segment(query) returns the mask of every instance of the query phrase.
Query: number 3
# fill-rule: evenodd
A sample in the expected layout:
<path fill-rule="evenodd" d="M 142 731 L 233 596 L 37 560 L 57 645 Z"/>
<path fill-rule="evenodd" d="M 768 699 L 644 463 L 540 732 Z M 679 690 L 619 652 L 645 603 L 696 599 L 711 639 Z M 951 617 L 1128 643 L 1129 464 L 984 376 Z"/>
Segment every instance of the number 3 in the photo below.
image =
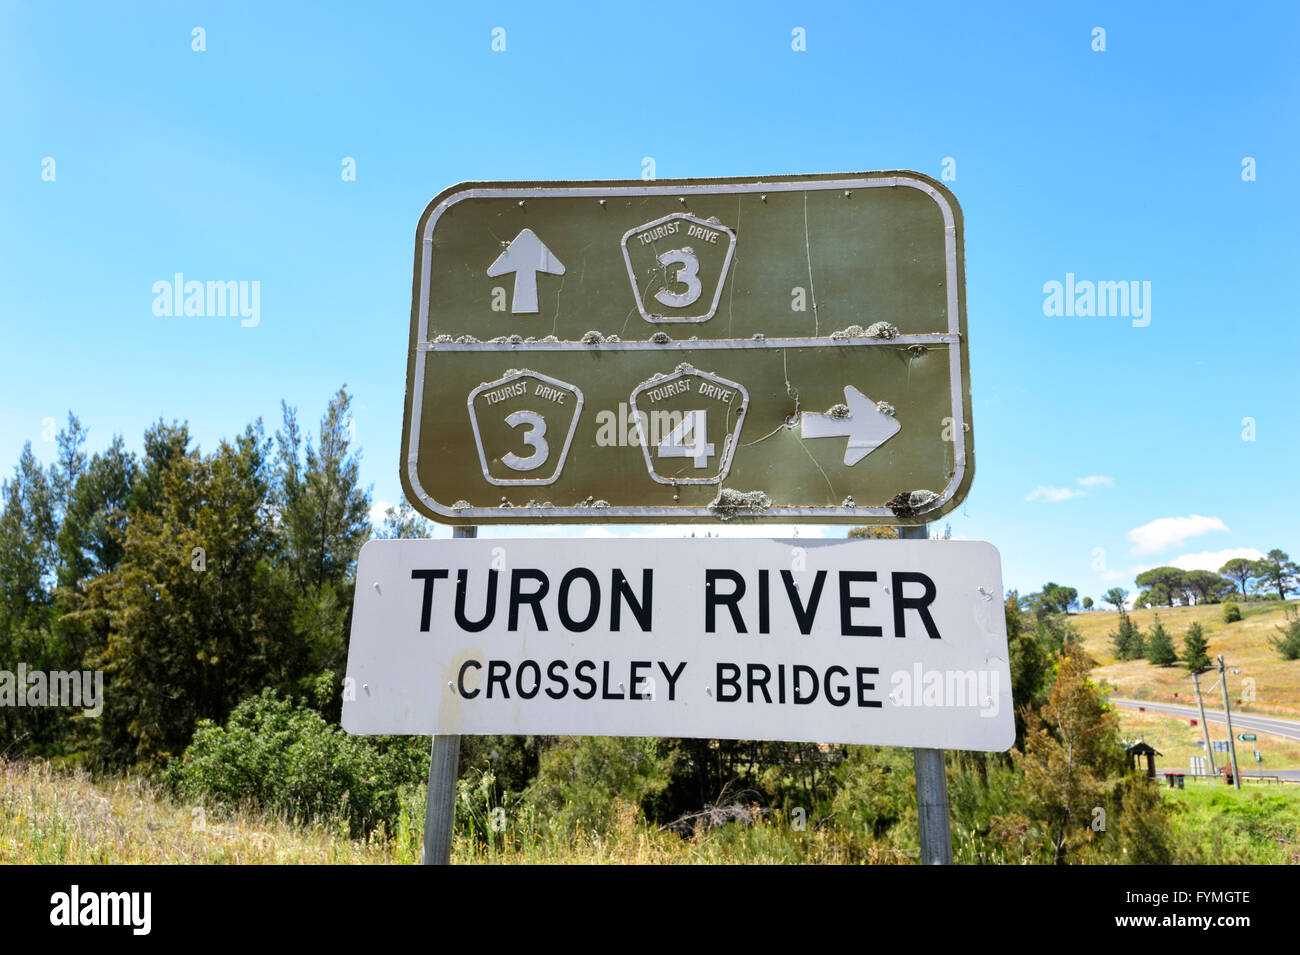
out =
<path fill-rule="evenodd" d="M 686 285 L 686 291 L 681 293 L 670 292 L 666 289 L 661 289 L 655 293 L 655 298 L 663 305 L 676 308 L 681 308 L 691 305 L 699 298 L 702 291 L 702 284 L 698 277 L 699 261 L 690 249 L 681 249 L 666 252 L 658 256 L 658 261 L 665 266 L 679 265 L 680 269 L 676 273 L 674 283 Z"/>
<path fill-rule="evenodd" d="M 522 436 L 524 443 L 534 449 L 533 453 L 525 457 L 521 457 L 511 452 L 504 455 L 501 460 L 508 467 L 517 471 L 531 471 L 543 465 L 549 456 L 549 447 L 544 437 L 546 430 L 546 423 L 544 418 L 536 412 L 520 410 L 508 415 L 504 421 L 514 429 L 522 425 L 526 425 L 530 428 Z"/>

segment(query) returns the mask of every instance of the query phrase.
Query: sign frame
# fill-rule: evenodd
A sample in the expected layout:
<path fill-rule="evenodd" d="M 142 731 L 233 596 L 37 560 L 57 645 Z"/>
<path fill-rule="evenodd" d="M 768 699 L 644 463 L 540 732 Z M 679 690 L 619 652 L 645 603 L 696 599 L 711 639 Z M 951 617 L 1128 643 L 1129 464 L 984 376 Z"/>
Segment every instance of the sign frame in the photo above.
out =
<path fill-rule="evenodd" d="M 967 495 L 974 472 L 962 211 L 953 194 L 937 180 L 915 171 L 874 172 L 668 180 L 618 180 L 465 182 L 447 188 L 427 205 L 416 229 L 400 474 L 406 497 L 425 517 L 452 525 L 538 523 L 713 523 L 733 517 L 708 506 L 632 506 L 597 502 L 592 506 L 554 506 L 550 502 L 488 506 L 436 500 L 421 484 L 418 472 L 419 440 L 426 390 L 435 384 L 426 373 L 431 311 L 434 307 L 430 291 L 435 228 L 443 215 L 463 201 L 480 198 L 512 199 L 521 204 L 544 197 L 589 198 L 713 195 L 838 190 L 849 196 L 857 189 L 905 188 L 918 190 L 933 201 L 943 217 L 945 294 L 947 326 L 943 331 L 877 339 L 854 339 L 850 346 L 947 348 L 951 420 L 952 468 L 947 484 L 932 497 L 859 506 L 849 498 L 839 505 L 788 505 L 782 503 L 738 515 L 747 522 L 924 525 L 954 510 Z M 811 338 L 713 339 L 660 343 L 645 341 L 604 342 L 598 346 L 605 351 L 655 350 L 675 364 L 674 352 L 687 352 L 696 364 L 700 350 L 763 348 L 847 347 L 843 338 L 816 336 Z M 515 367 L 532 351 L 583 351 L 593 346 L 579 341 L 475 342 L 436 345 L 439 350 L 487 351 L 510 355 Z M 679 320 L 667 323 L 695 327 Z M 727 263 L 735 252 L 734 239 Z"/>

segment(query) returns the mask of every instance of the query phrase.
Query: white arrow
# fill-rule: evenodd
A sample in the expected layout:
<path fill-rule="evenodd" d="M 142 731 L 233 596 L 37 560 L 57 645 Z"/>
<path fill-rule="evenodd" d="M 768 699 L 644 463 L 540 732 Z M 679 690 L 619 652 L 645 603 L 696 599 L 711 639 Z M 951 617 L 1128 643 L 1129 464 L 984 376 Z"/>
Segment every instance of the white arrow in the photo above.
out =
<path fill-rule="evenodd" d="M 487 275 L 493 277 L 514 272 L 516 277 L 511 309 L 512 313 L 535 313 L 539 311 L 538 304 L 536 276 L 538 272 L 560 275 L 565 274 L 565 267 L 532 230 L 524 228 L 487 269 Z"/>
<path fill-rule="evenodd" d="M 902 427 L 894 416 L 881 412 L 873 401 L 852 386 L 845 386 L 844 393 L 849 412 L 841 417 L 829 414 L 804 412 L 801 416 L 801 438 L 848 437 L 844 458 L 845 466 L 853 466 L 899 431 Z"/>

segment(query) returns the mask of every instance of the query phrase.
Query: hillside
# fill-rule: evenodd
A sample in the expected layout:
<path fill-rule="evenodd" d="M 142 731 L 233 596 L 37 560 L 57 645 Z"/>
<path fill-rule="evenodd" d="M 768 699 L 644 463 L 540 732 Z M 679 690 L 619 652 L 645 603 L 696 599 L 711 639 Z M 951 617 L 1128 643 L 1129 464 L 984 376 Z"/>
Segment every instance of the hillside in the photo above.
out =
<path fill-rule="evenodd" d="M 1146 634 L 1157 615 L 1181 654 L 1183 636 L 1192 622 L 1200 622 L 1208 639 L 1210 657 L 1223 654 L 1229 670 L 1228 683 L 1234 703 L 1241 711 L 1300 718 L 1300 661 L 1285 661 L 1267 642 L 1285 618 L 1285 607 L 1298 605 L 1296 601 L 1240 604 L 1244 619 L 1228 625 L 1222 621 L 1222 604 L 1134 611 L 1130 615 L 1137 626 Z M 1079 632 L 1089 653 L 1101 664 L 1092 673 L 1115 687 L 1116 694 L 1132 698 L 1195 705 L 1194 688 L 1186 670 L 1177 665 L 1157 668 L 1144 660 L 1116 661 L 1108 636 L 1118 628 L 1118 614 L 1112 610 L 1072 614 L 1068 620 Z M 1214 683 L 1218 675 L 1202 678 L 1203 691 Z M 1250 700 L 1247 679 L 1254 679 L 1254 701 Z"/>

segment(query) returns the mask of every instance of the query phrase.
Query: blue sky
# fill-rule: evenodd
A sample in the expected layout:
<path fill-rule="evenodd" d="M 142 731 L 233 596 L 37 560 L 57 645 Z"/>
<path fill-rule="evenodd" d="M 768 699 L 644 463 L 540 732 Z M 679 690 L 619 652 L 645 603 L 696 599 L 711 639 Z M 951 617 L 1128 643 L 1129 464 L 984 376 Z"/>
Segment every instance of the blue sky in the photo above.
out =
<path fill-rule="evenodd" d="M 341 382 L 353 392 L 364 479 L 378 501 L 396 502 L 414 225 L 429 198 L 463 179 L 638 178 L 649 156 L 660 178 L 912 168 L 939 177 L 951 156 L 965 220 L 977 472 L 970 497 L 950 519 L 953 536 L 991 540 L 1002 553 L 1006 586 L 1031 591 L 1050 578 L 1095 596 L 1116 584 L 1131 588 L 1133 569 L 1242 548 L 1300 550 L 1294 495 L 1300 418 L 1295 371 L 1300 344 L 1295 307 L 1300 13 L 1290 4 L 927 4 L 908 13 L 886 4 L 698 4 L 671 15 L 640 7 L 503 4 L 0 4 L 0 281 L 0 461 L 7 474 L 26 440 L 45 461 L 55 453 L 43 422 L 77 412 L 98 449 L 116 432 L 137 449 L 145 426 L 159 417 L 187 419 L 204 448 L 260 416 L 274 429 L 283 397 L 313 423 Z M 151 286 L 174 275 L 260 282 L 260 320 L 155 317 Z M 1150 320 L 1044 315 L 1044 283 L 1077 279 L 1151 282 Z M 342 158 L 356 159 L 356 181 L 342 181 Z M 493 28 L 505 28 L 506 51 L 491 50 Z M 791 49 L 794 28 L 805 30 L 806 51 Z M 839 536 L 844 529 L 807 527 L 800 533 Z M 203 28 L 206 50 L 192 50 L 194 27 Z M 1105 29 L 1105 52 L 1094 50 L 1094 28 Z"/>

